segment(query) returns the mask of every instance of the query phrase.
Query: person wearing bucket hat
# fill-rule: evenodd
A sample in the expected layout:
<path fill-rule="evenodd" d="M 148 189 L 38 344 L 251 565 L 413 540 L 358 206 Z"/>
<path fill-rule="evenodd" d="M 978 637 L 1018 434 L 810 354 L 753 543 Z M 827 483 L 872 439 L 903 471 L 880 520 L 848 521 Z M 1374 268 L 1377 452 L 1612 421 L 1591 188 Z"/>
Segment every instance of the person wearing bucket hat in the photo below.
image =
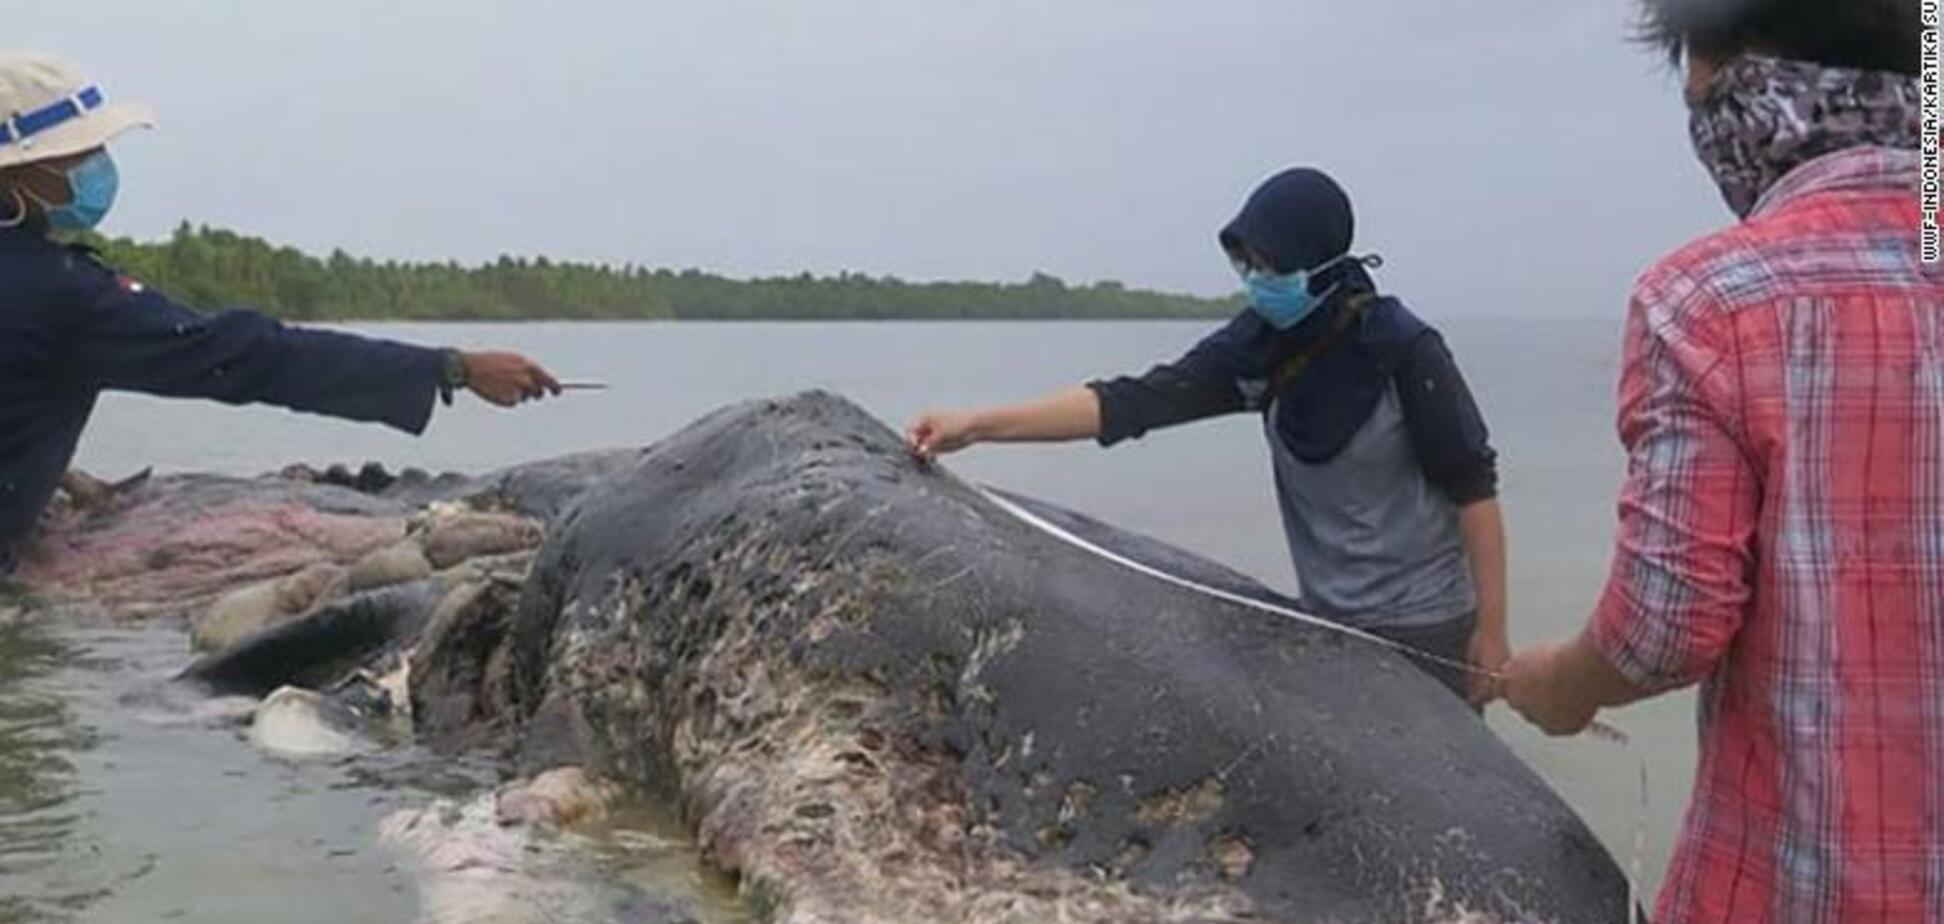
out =
<path fill-rule="evenodd" d="M 105 265 L 86 247 L 59 242 L 54 233 L 94 229 L 113 207 L 121 179 L 106 145 L 129 130 L 154 126 L 156 116 L 147 106 L 113 100 L 59 57 L 0 52 L 0 578 L 5 575 L 65 476 L 80 436 L 101 391 L 125 390 L 238 404 L 264 403 L 420 433 L 429 421 L 434 401 L 464 387 L 491 403 L 507 407 L 560 390 L 544 368 L 517 353 L 443 350 L 282 324 L 260 313 L 236 309 L 210 317 L 190 310 Z"/>
<path fill-rule="evenodd" d="M 1174 362 L 1141 375 L 1094 382 L 1018 405 L 924 414 L 906 432 L 910 450 L 924 461 L 981 442 L 1056 441 L 1092 438 L 1107 446 L 1167 427 L 1247 410 L 1263 415 L 1286 535 L 1305 605 L 1319 615 L 1458 662 L 1493 671 L 1507 656 L 1504 534 L 1498 502 L 1496 458 L 1482 418 L 1443 339 L 1394 297 L 1380 295 L 1368 271 L 1382 260 L 1352 255 L 1354 220 L 1349 197 L 1327 174 L 1305 167 L 1281 173 L 1261 185 L 1218 238 L 1242 279 L 1248 308 Z M 1480 706 L 1497 694 L 1485 676 L 1427 662 L 1426 672 Z"/>

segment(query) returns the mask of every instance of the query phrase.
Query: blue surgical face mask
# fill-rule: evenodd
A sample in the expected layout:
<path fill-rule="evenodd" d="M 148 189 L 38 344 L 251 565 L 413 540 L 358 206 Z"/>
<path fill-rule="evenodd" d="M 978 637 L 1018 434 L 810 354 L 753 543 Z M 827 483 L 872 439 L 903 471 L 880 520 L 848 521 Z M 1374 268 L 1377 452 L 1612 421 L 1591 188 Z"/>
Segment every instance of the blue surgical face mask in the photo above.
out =
<path fill-rule="evenodd" d="M 44 168 L 45 172 L 65 178 L 70 190 L 69 203 L 54 205 L 36 197 L 42 206 L 50 226 L 58 230 L 76 232 L 91 230 L 100 224 L 112 208 L 118 192 L 119 176 L 115 163 L 106 151 L 99 151 L 64 172 Z"/>
<path fill-rule="evenodd" d="M 1241 268 L 1245 296 L 1251 309 L 1277 330 L 1285 331 L 1293 328 L 1310 315 L 1336 290 L 1337 285 L 1319 294 L 1311 292 L 1311 283 L 1315 276 L 1348 258 L 1346 253 L 1311 269 L 1280 275 L 1252 269 Z"/>

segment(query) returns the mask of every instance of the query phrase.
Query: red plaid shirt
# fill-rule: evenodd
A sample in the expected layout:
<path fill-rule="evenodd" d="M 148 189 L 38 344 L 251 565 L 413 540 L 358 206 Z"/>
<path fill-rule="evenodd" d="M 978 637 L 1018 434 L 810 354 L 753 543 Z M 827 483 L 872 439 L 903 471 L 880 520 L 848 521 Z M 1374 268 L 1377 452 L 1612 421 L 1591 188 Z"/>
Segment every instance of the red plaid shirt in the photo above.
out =
<path fill-rule="evenodd" d="M 1632 300 L 1621 389 L 1620 432 L 1630 454 L 1616 558 L 1590 636 L 1607 659 L 1636 682 L 1656 690 L 1702 681 L 1699 764 L 1694 793 L 1655 916 L 1663 924 L 1944 921 L 1944 273 L 1921 266 L 1918 255 L 1917 155 L 1909 151 L 1856 147 L 1797 168 L 1767 194 L 1749 221 L 1686 247 L 1645 274 Z"/>

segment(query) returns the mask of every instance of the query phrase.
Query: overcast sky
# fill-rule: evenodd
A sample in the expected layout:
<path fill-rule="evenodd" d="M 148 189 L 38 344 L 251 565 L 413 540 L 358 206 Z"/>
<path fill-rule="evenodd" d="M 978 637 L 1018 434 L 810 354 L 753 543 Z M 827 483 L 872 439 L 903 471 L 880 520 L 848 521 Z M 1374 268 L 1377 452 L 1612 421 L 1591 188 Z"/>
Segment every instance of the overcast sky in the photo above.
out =
<path fill-rule="evenodd" d="M 115 0 L 31 5 L 8 16 L 9 42 L 74 58 L 114 97 L 147 99 L 162 110 L 162 130 L 120 143 L 125 193 L 108 231 L 158 237 L 182 219 L 234 228 L 319 252 L 335 247 L 379 257 L 481 261 L 506 253 L 708 269 L 739 275 L 849 270 L 914 278 L 1020 279 L 1034 271 L 1212 294 L 1232 288 L 1212 235 L 1255 182 L 1286 164 L 1322 165 L 1343 180 L 1359 207 L 1359 245 L 1389 258 L 1380 280 L 1429 315 L 1618 315 L 1628 282 L 1657 255 L 1729 218 L 1689 152 L 1676 80 L 1653 55 L 1627 42 L 1630 0 L 454 0 Z"/>

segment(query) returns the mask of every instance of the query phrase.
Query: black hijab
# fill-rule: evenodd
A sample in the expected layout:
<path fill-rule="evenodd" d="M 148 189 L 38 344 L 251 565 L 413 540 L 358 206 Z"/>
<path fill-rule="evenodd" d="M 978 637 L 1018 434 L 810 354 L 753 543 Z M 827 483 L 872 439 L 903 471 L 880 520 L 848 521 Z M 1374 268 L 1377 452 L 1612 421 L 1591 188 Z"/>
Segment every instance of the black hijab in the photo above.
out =
<path fill-rule="evenodd" d="M 1294 454 L 1308 464 L 1322 464 L 1338 455 L 1370 417 L 1416 338 L 1430 330 L 1394 298 L 1377 296 L 1375 284 L 1361 260 L 1351 257 L 1319 273 L 1311 280 L 1312 292 L 1332 292 L 1313 314 L 1292 329 L 1272 335 L 1269 375 L 1276 390 L 1264 408 L 1274 415 L 1276 430 Z M 1235 218 L 1219 234 L 1220 243 L 1233 259 L 1248 249 L 1267 261 L 1273 271 L 1283 274 L 1312 269 L 1351 252 L 1356 227 L 1349 195 L 1327 174 L 1312 168 L 1295 168 L 1275 175 L 1258 187 Z M 1299 373 L 1281 374 L 1297 356 L 1306 356 Z"/>

